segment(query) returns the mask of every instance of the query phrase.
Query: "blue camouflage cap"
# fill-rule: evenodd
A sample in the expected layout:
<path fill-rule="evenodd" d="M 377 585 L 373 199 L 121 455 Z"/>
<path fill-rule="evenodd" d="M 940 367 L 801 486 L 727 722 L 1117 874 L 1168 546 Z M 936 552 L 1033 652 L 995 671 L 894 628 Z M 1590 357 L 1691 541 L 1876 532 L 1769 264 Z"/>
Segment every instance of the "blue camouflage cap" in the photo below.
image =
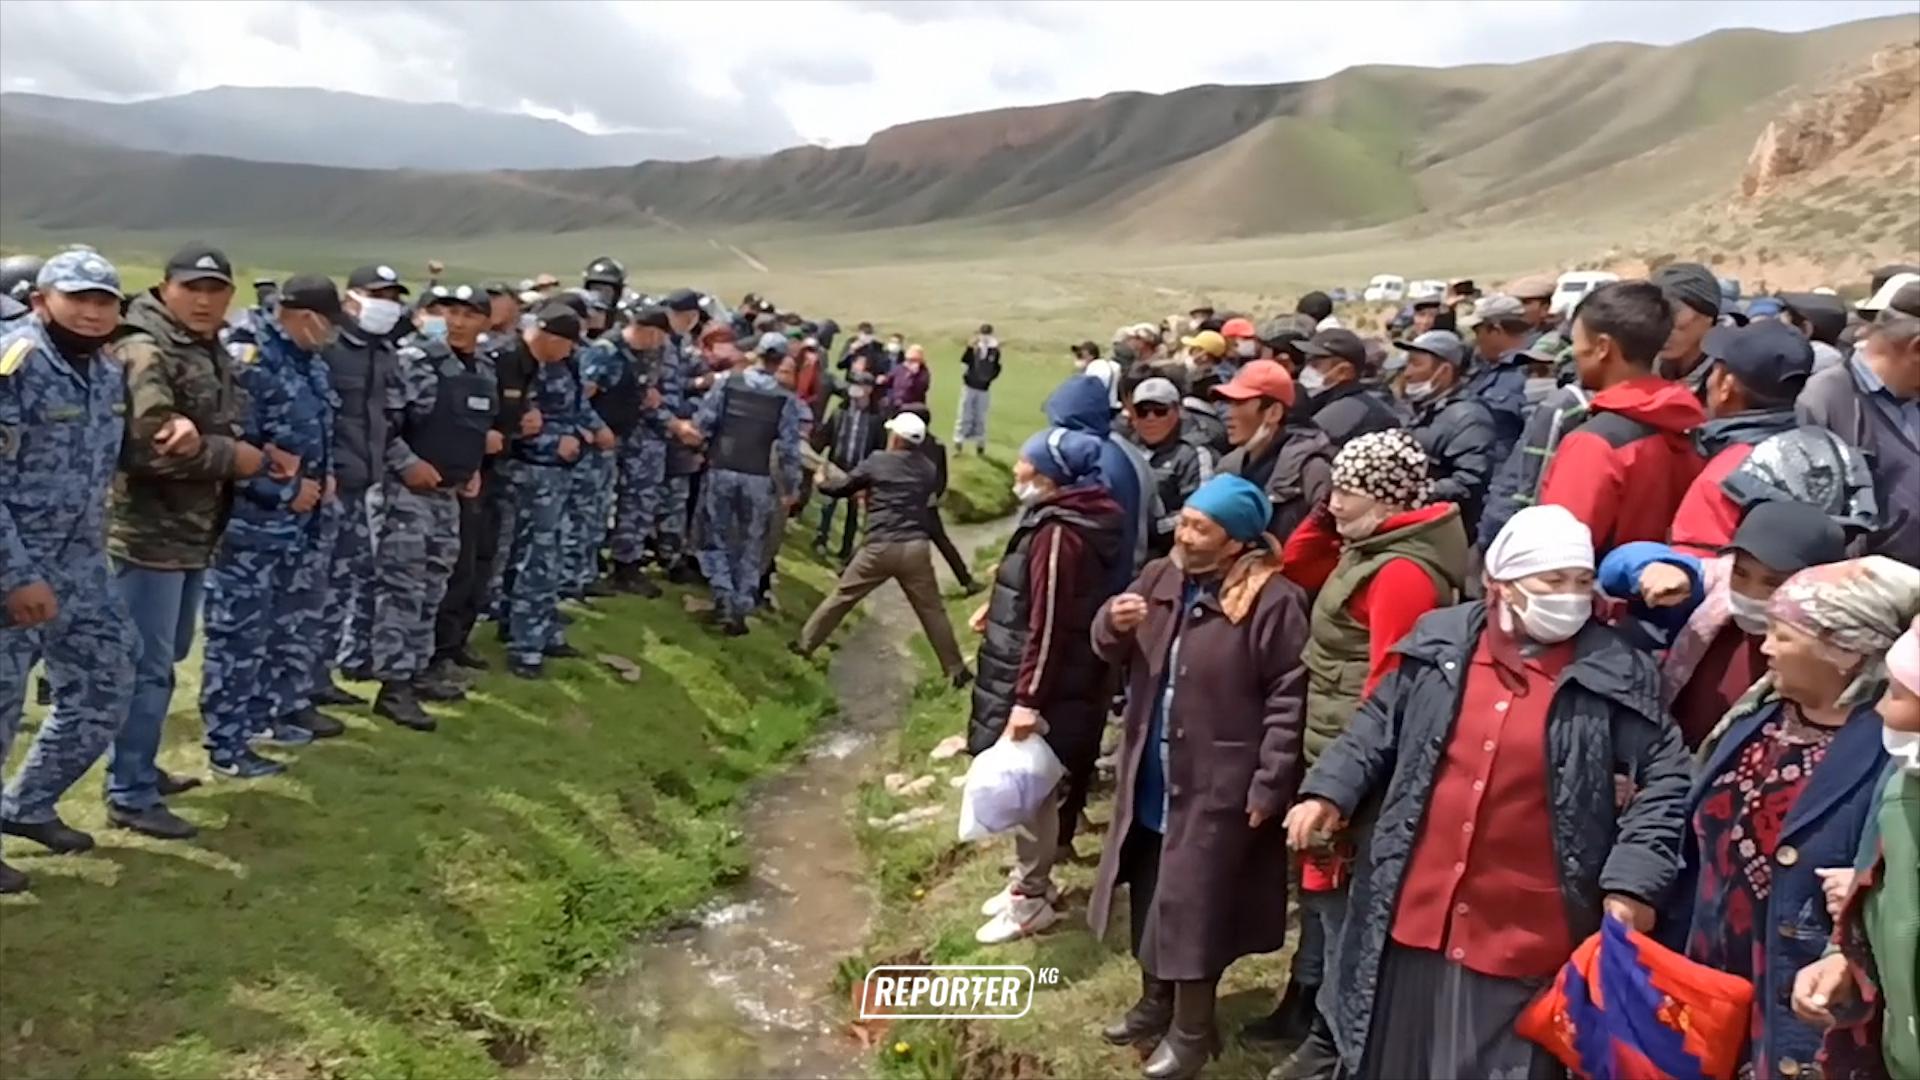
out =
<path fill-rule="evenodd" d="M 755 351 L 762 356 L 785 357 L 789 352 L 789 342 L 785 335 L 779 333 L 769 332 L 762 335 L 758 340 Z"/>
<path fill-rule="evenodd" d="M 104 292 L 123 299 L 119 274 L 113 265 L 97 252 L 86 249 L 75 249 L 62 252 L 48 259 L 37 276 L 36 284 L 39 289 L 52 289 L 61 293 Z"/>

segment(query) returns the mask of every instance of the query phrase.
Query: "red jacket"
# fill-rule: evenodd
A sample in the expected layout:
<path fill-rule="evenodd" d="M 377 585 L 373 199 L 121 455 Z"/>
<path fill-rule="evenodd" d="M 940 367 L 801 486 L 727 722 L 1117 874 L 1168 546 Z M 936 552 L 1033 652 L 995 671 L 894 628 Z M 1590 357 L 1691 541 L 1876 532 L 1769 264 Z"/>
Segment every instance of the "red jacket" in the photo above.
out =
<path fill-rule="evenodd" d="M 1442 605 L 1428 572 L 1412 559 L 1396 558 L 1382 565 L 1371 578 L 1352 593 L 1347 605 L 1348 615 L 1369 629 L 1369 673 L 1361 697 L 1369 697 L 1380 680 L 1397 666 L 1398 654 L 1391 651 L 1420 617 Z M 1329 513 L 1312 513 L 1285 541 L 1282 574 L 1312 595 L 1317 594 L 1338 564 L 1342 540 Z M 1453 507 L 1452 503 L 1438 503 L 1385 519 L 1378 532 L 1389 532 L 1442 517 Z"/>
<path fill-rule="evenodd" d="M 1564 506 L 1590 527 L 1596 554 L 1602 554 L 1621 544 L 1639 540 L 1664 541 L 1687 490 L 1704 466 L 1688 435 L 1706 419 L 1700 403 L 1686 386 L 1649 375 L 1610 387 L 1594 396 L 1591 405 L 1593 415 L 1564 439 L 1547 466 L 1539 502 Z"/>
<path fill-rule="evenodd" d="M 1744 462 L 1754 448 L 1749 444 L 1732 444 L 1706 462 L 1685 493 L 1673 520 L 1670 532 L 1670 544 L 1686 552 L 1701 557 L 1715 557 L 1730 541 L 1739 523 L 1741 512 L 1738 504 L 1721 489 L 1721 482 Z"/>

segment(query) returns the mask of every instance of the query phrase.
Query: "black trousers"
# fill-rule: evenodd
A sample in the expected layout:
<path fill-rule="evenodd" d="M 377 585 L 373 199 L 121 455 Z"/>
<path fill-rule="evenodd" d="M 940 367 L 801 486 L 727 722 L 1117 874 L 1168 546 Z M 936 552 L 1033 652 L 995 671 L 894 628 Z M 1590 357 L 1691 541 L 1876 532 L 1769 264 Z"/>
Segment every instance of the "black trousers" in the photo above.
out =
<path fill-rule="evenodd" d="M 939 506 L 929 508 L 927 523 L 930 540 L 947 564 L 957 580 L 963 587 L 972 588 L 973 580 L 967 561 L 957 549 L 947 532 Z"/>
<path fill-rule="evenodd" d="M 484 605 L 493 562 L 497 554 L 499 527 L 498 505 L 483 494 L 478 498 L 459 500 L 460 547 L 446 593 L 435 620 L 435 659 L 444 658 L 464 647 Z"/>
<path fill-rule="evenodd" d="M 1130 925 L 1130 941 L 1133 954 L 1144 963 L 1142 945 L 1159 877 L 1162 834 L 1135 824 L 1125 839 L 1121 855 L 1118 879 L 1127 883 Z"/>

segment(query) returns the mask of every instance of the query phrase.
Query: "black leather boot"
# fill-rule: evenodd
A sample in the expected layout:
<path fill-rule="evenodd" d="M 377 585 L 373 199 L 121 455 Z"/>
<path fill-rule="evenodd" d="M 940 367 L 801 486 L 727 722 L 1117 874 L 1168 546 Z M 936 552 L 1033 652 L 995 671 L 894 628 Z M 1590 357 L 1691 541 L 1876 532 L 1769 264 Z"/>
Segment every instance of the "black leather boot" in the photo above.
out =
<path fill-rule="evenodd" d="M 1313 1016 L 1310 1030 L 1306 1040 L 1292 1056 L 1270 1074 L 1278 1080 L 1329 1080 L 1336 1075 L 1339 1065 L 1339 1053 L 1329 1024 L 1316 1008 Z"/>
<path fill-rule="evenodd" d="M 1319 988 L 1318 984 L 1307 984 L 1292 980 L 1273 1011 L 1266 1016 L 1248 1023 L 1241 1031 L 1241 1039 L 1254 1043 L 1298 1043 L 1305 1039 L 1310 1031 L 1316 1011 L 1315 1002 Z"/>
<path fill-rule="evenodd" d="M 1175 983 L 1172 1025 L 1143 1067 L 1142 1074 L 1147 1080 L 1189 1080 L 1198 1076 L 1208 1061 L 1219 1053 L 1219 1038 L 1215 1023 L 1217 979 L 1182 981 Z"/>
<path fill-rule="evenodd" d="M 1124 1046 L 1153 1041 L 1164 1035 L 1172 1021 L 1174 1004 L 1174 983 L 1157 979 L 1143 971 L 1141 978 L 1142 986 L 1140 998 L 1119 1020 L 1103 1029 L 1102 1036 L 1110 1044 Z"/>

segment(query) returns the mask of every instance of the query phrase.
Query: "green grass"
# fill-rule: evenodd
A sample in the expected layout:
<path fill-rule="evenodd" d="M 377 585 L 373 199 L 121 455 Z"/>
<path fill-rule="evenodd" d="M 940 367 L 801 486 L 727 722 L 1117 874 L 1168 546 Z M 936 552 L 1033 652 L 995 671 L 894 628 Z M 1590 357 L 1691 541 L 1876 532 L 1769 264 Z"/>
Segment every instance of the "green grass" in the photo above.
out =
<path fill-rule="evenodd" d="M 32 894 L 0 901 L 0 970 L 7 986 L 0 1030 L 0 1075 L 16 1077 L 142 1076 L 481 1077 L 536 1054 L 545 1072 L 574 1076 L 573 1063 L 601 1060 L 610 1038 L 577 996 L 583 979 L 624 964 L 635 936 L 697 905 L 744 867 L 735 810 L 747 785 L 804 741 L 833 706 L 820 669 L 790 657 L 781 646 L 831 579 L 821 568 L 795 561 L 783 577 L 782 615 L 744 641 L 725 641 L 687 618 L 677 589 L 662 601 L 613 600 L 579 612 L 570 637 L 589 654 L 617 651 L 641 663 L 642 681 L 630 685 L 590 659 L 555 663 L 551 679 L 529 685 L 500 674 L 501 654 L 484 624 L 475 637 L 496 666 L 464 705 L 435 709 L 441 730 L 422 736 L 347 709 L 348 735 L 291 753 L 296 765 L 282 778 L 246 783 L 216 779 L 171 804 L 204 830 L 195 843 L 162 843 L 103 828 L 98 767 L 61 804 L 68 822 L 96 832 L 101 846 L 89 856 L 51 857 L 16 839 L 8 857 L 35 879 Z M 162 762 L 173 771 L 205 775 L 196 706 L 198 657 L 184 663 Z"/>
<path fill-rule="evenodd" d="M 1010 840 L 961 845 L 955 838 L 959 794 L 949 781 L 965 773 L 968 757 L 932 763 L 927 754 L 940 740 L 965 731 L 969 696 L 945 687 L 922 641 L 915 644 L 926 675 L 881 772 L 935 775 L 933 794 L 919 799 L 897 799 L 876 782 L 862 787 L 857 819 L 880 818 L 938 798 L 948 812 L 917 831 L 893 832 L 863 826 L 859 833 L 880 903 L 867 952 L 842 967 L 849 983 L 877 963 L 1014 964 L 1060 968 L 1060 986 L 1040 987 L 1028 1016 L 1010 1021 L 901 1021 L 877 1041 L 876 1074 L 901 1080 L 939 1080 L 1007 1075 L 1128 1078 L 1138 1076 L 1139 1060 L 1133 1052 L 1105 1045 L 1097 1031 L 1131 1005 L 1138 992 L 1138 969 L 1127 950 L 1125 902 L 1115 904 L 1111 934 L 1101 942 L 1085 926 L 1085 905 L 1105 833 L 1076 836 L 1077 861 L 1056 869 L 1056 880 L 1065 891 L 1068 917 L 1042 936 L 1005 946 L 978 946 L 972 935 L 982 921 L 978 905 L 1003 885 L 1012 854 Z M 1222 1077 L 1261 1076 L 1278 1058 L 1249 1051 L 1230 1038 L 1236 1026 L 1271 1009 L 1274 990 L 1283 985 L 1292 943 L 1284 953 L 1243 959 L 1230 969 L 1221 986 L 1221 1020 L 1228 1050 L 1207 1072 Z M 1102 824 L 1111 813 L 1111 790 L 1098 793 L 1088 814 Z M 963 627 L 977 599 L 949 605 L 956 627 Z M 971 653 L 979 639 L 963 631 L 962 649 Z"/>

